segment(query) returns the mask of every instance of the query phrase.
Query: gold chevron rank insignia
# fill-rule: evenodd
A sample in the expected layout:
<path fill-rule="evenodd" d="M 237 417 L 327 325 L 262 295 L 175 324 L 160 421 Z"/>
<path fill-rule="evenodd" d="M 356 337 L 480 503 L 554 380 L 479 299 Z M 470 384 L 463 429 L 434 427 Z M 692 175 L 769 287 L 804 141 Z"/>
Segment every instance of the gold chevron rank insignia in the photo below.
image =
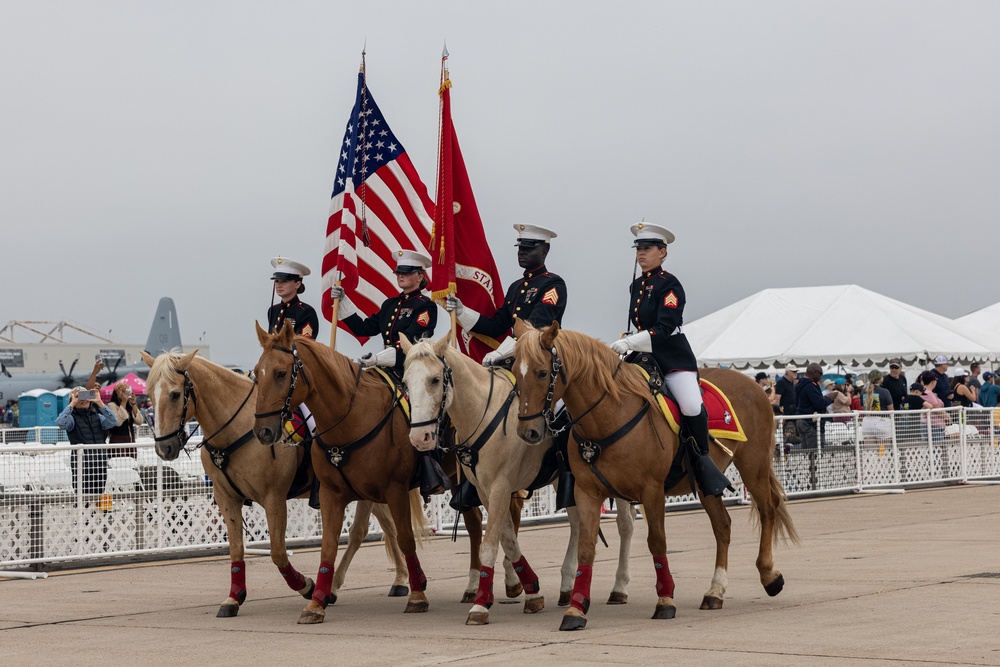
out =
<path fill-rule="evenodd" d="M 663 303 L 664 307 L 673 308 L 678 308 L 678 299 L 674 291 L 672 289 L 664 298 Z"/>
<path fill-rule="evenodd" d="M 559 297 L 558 294 L 557 289 L 554 287 L 546 291 L 542 298 L 542 302 L 551 305 L 557 305 Z"/>
<path fill-rule="evenodd" d="M 429 312 L 425 311 L 419 315 L 417 319 L 417 323 L 422 326 L 427 326 L 430 321 L 430 316 Z"/>

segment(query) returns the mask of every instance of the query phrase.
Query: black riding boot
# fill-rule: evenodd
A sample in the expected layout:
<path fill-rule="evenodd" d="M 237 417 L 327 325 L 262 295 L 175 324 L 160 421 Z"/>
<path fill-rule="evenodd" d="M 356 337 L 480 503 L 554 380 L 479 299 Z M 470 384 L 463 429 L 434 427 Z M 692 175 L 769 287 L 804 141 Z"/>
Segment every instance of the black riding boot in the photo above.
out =
<path fill-rule="evenodd" d="M 442 493 L 451 488 L 451 481 L 443 471 L 439 462 L 432 452 L 422 452 L 418 454 L 417 462 L 421 494 L 427 503 L 430 496 Z"/>
<path fill-rule="evenodd" d="M 709 432 L 707 411 L 703 406 L 698 416 L 682 416 L 689 432 L 697 447 L 697 453 L 692 452 L 694 474 L 699 487 L 705 496 L 722 496 L 725 490 L 735 491 L 727 477 L 721 472 L 709 455 Z"/>
<path fill-rule="evenodd" d="M 310 492 L 308 503 L 310 508 L 317 510 L 321 509 L 320 508 L 319 490 L 320 484 L 318 479 L 314 479 Z"/>
<path fill-rule="evenodd" d="M 463 477 L 462 481 L 457 488 L 453 492 L 449 503 L 450 507 L 462 513 L 472 510 L 482 504 L 481 500 L 475 487 L 468 477 Z"/>
<path fill-rule="evenodd" d="M 558 477 L 558 483 L 556 495 L 556 510 L 576 506 L 574 493 L 575 479 L 570 469 L 567 456 L 569 430 L 568 428 L 555 437 Z"/>

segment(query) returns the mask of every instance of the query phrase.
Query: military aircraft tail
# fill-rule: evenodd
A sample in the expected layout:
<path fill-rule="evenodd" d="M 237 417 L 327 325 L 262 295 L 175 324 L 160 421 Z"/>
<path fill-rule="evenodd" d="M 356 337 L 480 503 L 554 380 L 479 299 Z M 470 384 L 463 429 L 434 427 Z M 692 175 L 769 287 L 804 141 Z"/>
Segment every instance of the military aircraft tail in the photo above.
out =
<path fill-rule="evenodd" d="M 146 351 L 155 357 L 162 353 L 176 348 L 180 349 L 182 346 L 175 305 L 171 297 L 162 297 L 159 302 L 157 308 L 145 347 Z"/>

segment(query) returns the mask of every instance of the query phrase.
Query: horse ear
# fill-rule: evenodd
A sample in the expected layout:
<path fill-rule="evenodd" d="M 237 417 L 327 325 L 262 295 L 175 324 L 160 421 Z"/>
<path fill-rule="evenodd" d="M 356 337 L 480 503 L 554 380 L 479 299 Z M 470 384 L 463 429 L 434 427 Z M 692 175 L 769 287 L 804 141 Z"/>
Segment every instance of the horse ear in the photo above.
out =
<path fill-rule="evenodd" d="M 399 338 L 399 343 L 400 347 L 404 354 L 408 354 L 409 350 L 413 347 L 413 343 L 409 339 L 404 333 L 400 333 Z"/>
<path fill-rule="evenodd" d="M 551 348 L 554 344 L 555 340 L 558 335 L 560 328 L 558 321 L 553 321 L 551 325 L 542 330 L 542 334 L 541 343 L 544 348 Z"/>
<path fill-rule="evenodd" d="M 443 357 L 447 350 L 450 344 L 449 336 L 446 335 L 437 341 L 434 342 L 433 346 L 434 354 L 440 357 Z"/>
<path fill-rule="evenodd" d="M 515 338 L 519 338 L 526 332 L 535 329 L 532 325 L 524 319 L 519 318 L 514 321 L 513 328 L 513 334 Z"/>
<path fill-rule="evenodd" d="M 191 352 L 182 356 L 178 360 L 176 365 L 179 370 L 183 371 L 188 369 L 197 353 L 199 349 L 196 349 Z"/>
<path fill-rule="evenodd" d="M 143 360 L 147 366 L 152 367 L 155 360 L 146 350 L 141 351 L 141 356 Z"/>
<path fill-rule="evenodd" d="M 291 323 L 286 319 L 278 335 L 280 341 L 283 342 L 287 347 L 291 342 L 294 335 L 294 329 Z"/>
<path fill-rule="evenodd" d="M 266 347 L 267 342 L 269 339 L 269 335 L 259 324 L 259 322 L 255 321 L 256 330 L 258 339 L 262 347 Z"/>

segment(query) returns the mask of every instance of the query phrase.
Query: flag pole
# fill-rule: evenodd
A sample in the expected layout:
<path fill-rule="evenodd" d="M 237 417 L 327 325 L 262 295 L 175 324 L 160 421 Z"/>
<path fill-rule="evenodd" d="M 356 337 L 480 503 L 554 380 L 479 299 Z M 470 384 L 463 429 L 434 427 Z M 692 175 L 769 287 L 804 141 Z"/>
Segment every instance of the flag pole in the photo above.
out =
<path fill-rule="evenodd" d="M 330 337 L 330 342 L 329 346 L 333 349 L 335 349 L 339 318 L 338 319 L 338 314 L 340 302 L 339 298 L 333 298 L 332 315 L 332 327 Z M 338 278 L 335 283 L 335 287 L 341 287 L 341 274 L 338 269 Z"/>
<path fill-rule="evenodd" d="M 445 40 L 443 47 L 441 61 L 441 72 L 439 93 L 443 94 L 445 88 L 450 86 L 450 80 L 447 65 L 449 54 Z M 456 311 L 451 311 L 450 316 L 450 324 L 449 339 L 452 347 L 459 349 L 457 337 L 458 323 Z M 443 137 L 443 117 L 439 122 L 439 133 L 441 142 L 450 140 L 450 137 Z M 450 285 L 449 294 L 456 294 L 457 290 L 456 285 Z"/>

